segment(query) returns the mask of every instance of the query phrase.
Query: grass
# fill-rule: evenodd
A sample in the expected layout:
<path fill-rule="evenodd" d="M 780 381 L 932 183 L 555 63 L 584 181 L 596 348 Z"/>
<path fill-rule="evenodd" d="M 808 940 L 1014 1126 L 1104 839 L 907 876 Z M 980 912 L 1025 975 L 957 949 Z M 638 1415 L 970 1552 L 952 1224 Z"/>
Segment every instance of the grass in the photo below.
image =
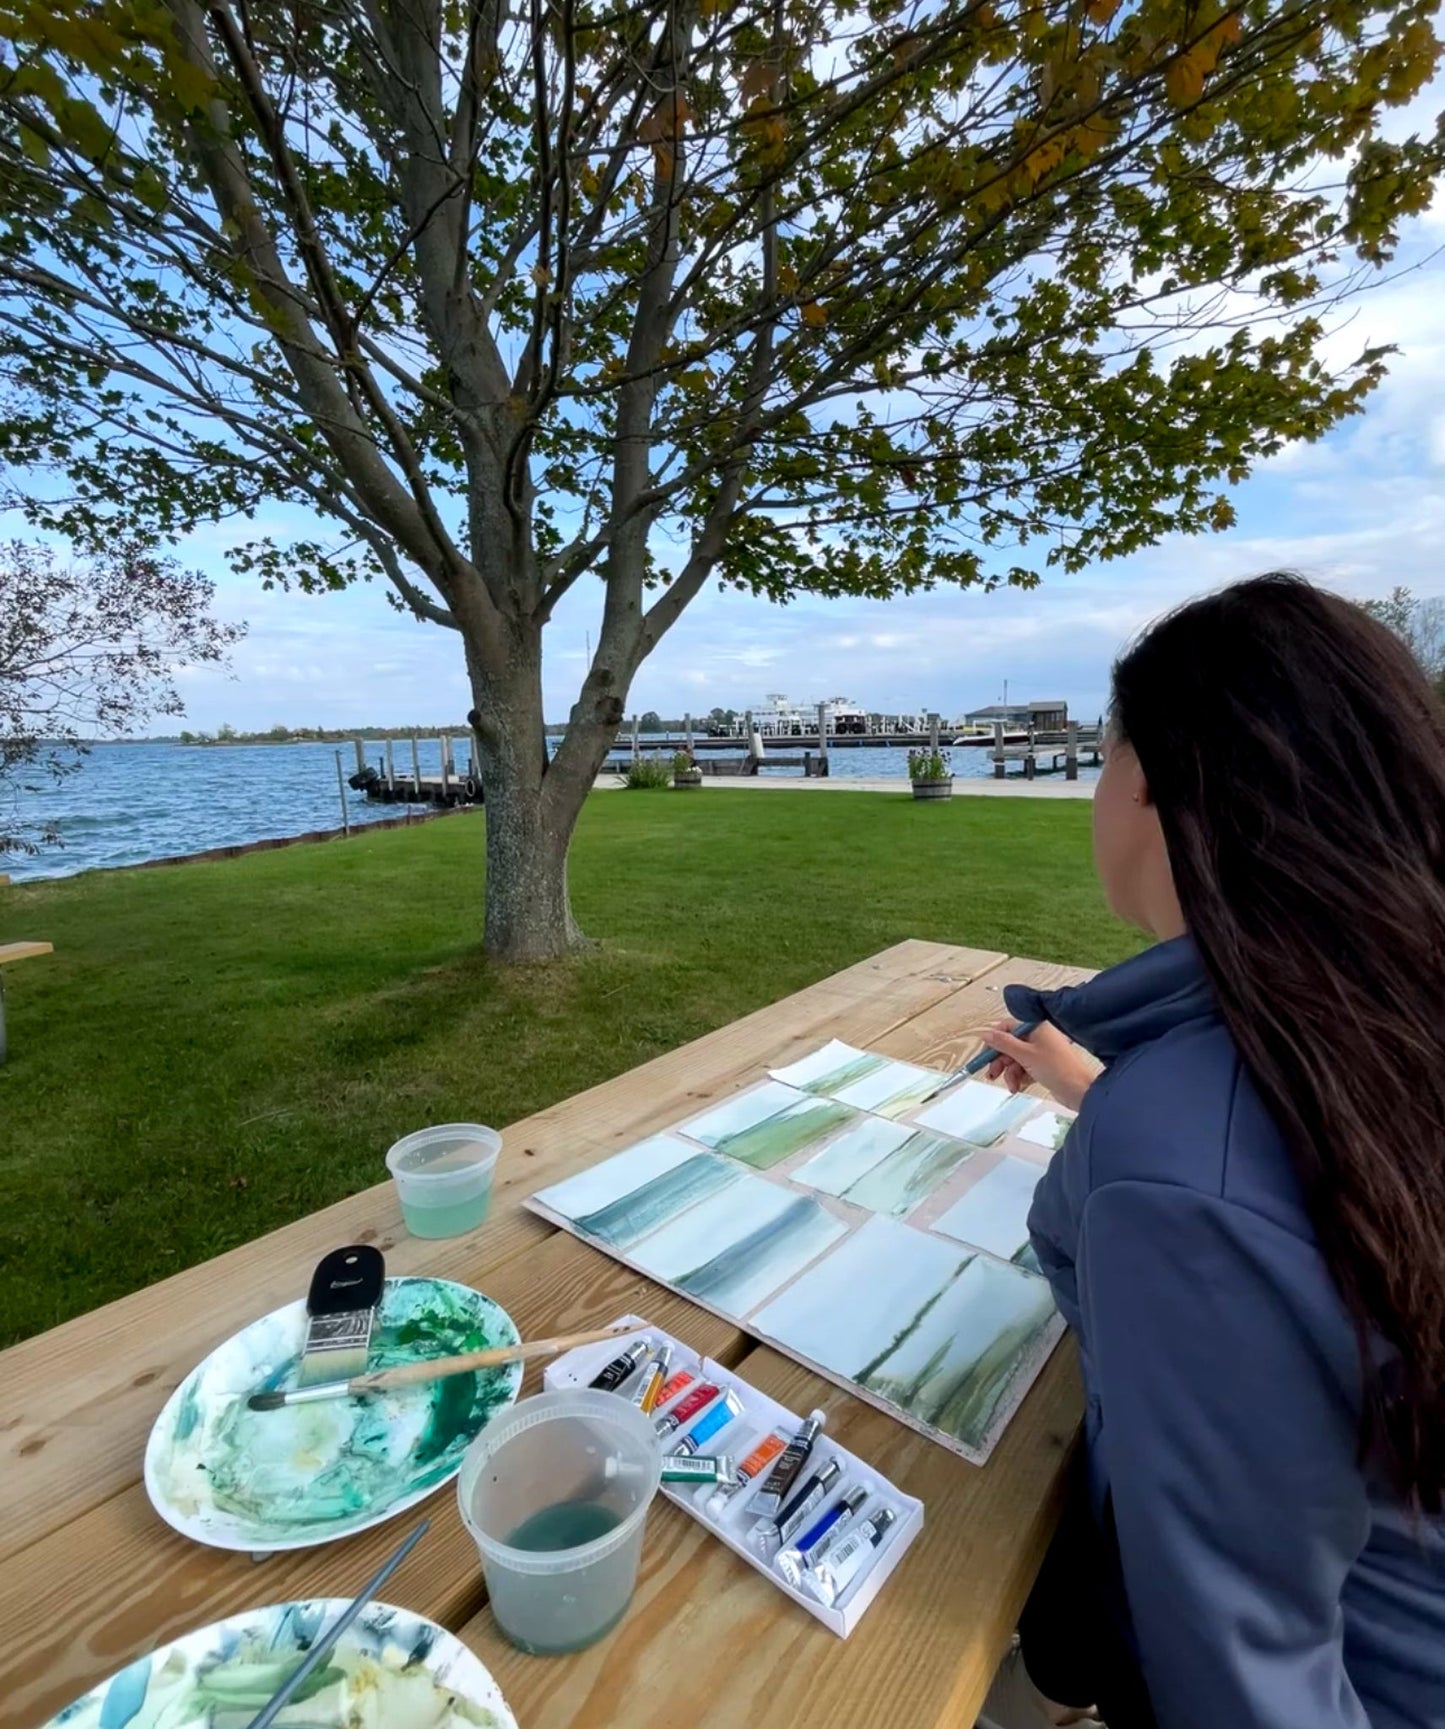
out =
<path fill-rule="evenodd" d="M 571 883 L 579 920 L 600 947 L 575 961 L 509 974 L 478 953 L 483 835 L 480 815 L 212 863 L 18 885 L 0 891 L 0 941 L 42 936 L 58 951 L 8 972 L 11 1060 L 0 1072 L 0 1344 L 11 1343 L 378 1181 L 387 1144 L 425 1122 L 465 1119 L 507 1124 L 911 935 L 1096 966 L 1131 953 L 1135 940 L 1107 914 L 1092 876 L 1087 803 L 971 798 L 937 806 L 865 795 L 737 792 L 635 799 L 608 793 L 589 800 L 574 848 Z"/>

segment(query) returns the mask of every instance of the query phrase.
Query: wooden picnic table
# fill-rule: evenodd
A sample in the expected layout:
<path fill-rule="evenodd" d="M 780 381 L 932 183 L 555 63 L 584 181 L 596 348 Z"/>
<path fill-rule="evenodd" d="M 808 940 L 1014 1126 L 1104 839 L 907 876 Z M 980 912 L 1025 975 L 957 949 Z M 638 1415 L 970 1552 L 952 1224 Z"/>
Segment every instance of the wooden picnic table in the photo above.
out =
<path fill-rule="evenodd" d="M 539 1659 L 513 1652 L 492 1626 L 475 1547 L 461 1524 L 450 1485 L 427 1502 L 434 1529 L 388 1586 L 386 1597 L 454 1629 L 495 1673 L 523 1729 L 720 1729 L 905 1724 L 910 1729 L 967 1729 L 973 1723 L 1051 1532 L 1082 1407 L 1072 1344 L 1057 1349 L 985 1468 L 976 1468 L 718 1319 L 536 1218 L 521 1203 L 535 1189 L 585 1167 L 836 1036 L 897 1057 L 953 1067 L 978 1043 L 964 1030 L 998 1016 L 1001 983 L 1067 984 L 1085 975 L 1071 968 L 910 940 L 506 1130 L 490 1220 L 475 1234 L 434 1242 L 407 1236 L 388 1182 L 0 1354 L 0 1727 L 29 1729 L 119 1667 L 174 1636 L 246 1608 L 313 1594 L 348 1595 L 396 1543 L 402 1521 L 329 1545 L 264 1560 L 203 1547 L 175 1534 L 150 1508 L 140 1476 L 146 1436 L 166 1397 L 206 1353 L 246 1322 L 303 1293 L 317 1258 L 346 1241 L 375 1241 L 393 1273 L 426 1273 L 470 1282 L 505 1305 L 526 1337 L 573 1331 L 634 1311 L 732 1367 L 794 1409 L 827 1408 L 830 1432 L 925 1503 L 924 1530 L 849 1641 L 840 1641 L 672 1505 L 659 1501 L 650 1517 L 638 1593 L 622 1626 L 589 1652 Z"/>

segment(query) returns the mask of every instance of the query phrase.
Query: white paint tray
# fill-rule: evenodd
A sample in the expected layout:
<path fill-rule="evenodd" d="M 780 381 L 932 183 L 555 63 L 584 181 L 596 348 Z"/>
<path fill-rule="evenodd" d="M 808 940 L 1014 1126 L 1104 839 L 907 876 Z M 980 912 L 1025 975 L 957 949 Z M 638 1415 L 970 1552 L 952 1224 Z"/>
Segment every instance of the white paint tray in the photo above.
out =
<path fill-rule="evenodd" d="M 848 1638 L 923 1526 L 923 1502 L 898 1490 L 889 1480 L 829 1437 L 826 1428 L 816 1442 L 810 1466 L 836 1456 L 843 1468 L 833 1491 L 814 1511 L 818 1517 L 851 1488 L 863 1486 L 870 1497 L 862 1515 L 882 1504 L 894 1508 L 899 1516 L 880 1546 L 876 1563 L 854 1581 L 832 1608 L 790 1583 L 776 1567 L 746 1540 L 758 1514 L 745 1510 L 756 1483 L 733 1498 L 717 1519 L 704 1506 L 712 1485 L 663 1484 L 662 1493 L 711 1532 L 786 1595 L 840 1637 Z M 768 1431 L 795 1432 L 805 1420 L 721 1365 L 698 1355 L 674 1336 L 630 1314 L 615 1324 L 633 1326 L 637 1331 L 567 1353 L 546 1366 L 543 1384 L 549 1389 L 585 1386 L 631 1344 L 643 1339 L 672 1344 L 670 1375 L 685 1370 L 738 1396 L 743 1413 L 706 1445 L 708 1453 L 725 1453 L 741 1460 Z"/>

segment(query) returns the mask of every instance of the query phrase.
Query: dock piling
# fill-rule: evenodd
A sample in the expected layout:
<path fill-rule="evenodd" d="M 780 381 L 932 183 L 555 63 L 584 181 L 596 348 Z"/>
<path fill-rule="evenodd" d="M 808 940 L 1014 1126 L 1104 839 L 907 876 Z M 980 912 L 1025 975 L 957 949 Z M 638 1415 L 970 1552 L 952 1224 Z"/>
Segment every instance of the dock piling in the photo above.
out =
<path fill-rule="evenodd" d="M 358 737 L 353 739 L 357 773 L 363 773 L 367 767 L 365 758 L 363 741 Z"/>
<path fill-rule="evenodd" d="M 392 740 L 388 738 L 385 742 L 385 778 L 389 797 L 395 797 L 396 784 L 394 762 L 394 749 Z"/>
<path fill-rule="evenodd" d="M 1006 777 L 1006 762 L 1004 740 L 1005 733 L 1002 723 L 994 722 L 994 778 L 1001 780 Z"/>
<path fill-rule="evenodd" d="M 828 757 L 828 735 L 829 707 L 826 702 L 819 702 L 818 707 L 818 737 L 819 743 L 818 760 L 815 771 L 817 776 L 825 777 L 829 774 Z"/>
<path fill-rule="evenodd" d="M 449 803 L 451 794 L 450 759 L 450 739 L 444 734 L 438 739 L 441 768 L 441 782 L 443 802 Z"/>
<path fill-rule="evenodd" d="M 1077 722 L 1071 721 L 1067 724 L 1066 733 L 1065 778 L 1069 781 L 1076 781 L 1078 777 L 1078 761 L 1079 727 Z"/>
<path fill-rule="evenodd" d="M 341 806 L 343 835 L 348 838 L 350 833 L 349 812 L 346 796 L 345 779 L 342 766 L 342 754 L 339 748 L 334 751 L 334 756 L 338 788 Z M 360 751 L 360 742 L 357 740 L 358 754 Z"/>
<path fill-rule="evenodd" d="M 411 792 L 414 801 L 420 802 L 421 794 L 421 774 L 419 758 L 419 748 L 417 736 L 414 732 L 411 736 L 412 759 L 413 767 L 413 778 Z"/>
<path fill-rule="evenodd" d="M 631 755 L 633 760 L 637 761 L 640 755 L 640 745 L 639 740 L 640 722 L 639 717 L 635 712 L 631 721 Z"/>

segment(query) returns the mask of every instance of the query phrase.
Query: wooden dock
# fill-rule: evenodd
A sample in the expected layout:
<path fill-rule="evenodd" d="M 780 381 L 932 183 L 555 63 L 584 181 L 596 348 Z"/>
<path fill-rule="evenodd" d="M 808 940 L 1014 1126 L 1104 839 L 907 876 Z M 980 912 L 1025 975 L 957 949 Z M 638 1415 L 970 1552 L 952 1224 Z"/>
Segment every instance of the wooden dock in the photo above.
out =
<path fill-rule="evenodd" d="M 820 714 L 821 730 L 808 737 L 761 737 L 750 728 L 744 737 L 699 736 L 683 741 L 656 738 L 649 749 L 634 717 L 630 732 L 619 736 L 617 748 L 635 759 L 644 755 L 670 756 L 681 750 L 689 751 L 701 772 L 710 777 L 756 777 L 764 768 L 800 771 L 805 779 L 828 777 L 830 752 L 856 747 L 943 750 L 977 747 L 991 750 L 995 779 L 1006 779 L 1013 764 L 1024 780 L 1061 772 L 1067 780 L 1077 780 L 1080 760 L 1100 763 L 1103 729 L 1071 722 L 1063 731 L 1010 733 L 995 725 L 993 738 L 970 738 L 955 746 L 945 737 L 939 716 L 932 716 L 925 734 L 835 734 L 826 729 L 826 714 Z M 441 768 L 439 773 L 422 773 L 418 738 L 409 740 L 410 765 L 397 766 L 397 741 L 384 740 L 382 757 L 369 764 L 363 740 L 353 740 L 357 768 L 348 784 L 374 802 L 416 804 L 445 808 L 481 804 L 483 794 L 475 767 L 479 754 L 474 738 L 466 766 L 458 768 L 453 737 L 443 734 L 438 741 Z M 337 751 L 337 777 L 342 780 L 341 753 Z"/>

